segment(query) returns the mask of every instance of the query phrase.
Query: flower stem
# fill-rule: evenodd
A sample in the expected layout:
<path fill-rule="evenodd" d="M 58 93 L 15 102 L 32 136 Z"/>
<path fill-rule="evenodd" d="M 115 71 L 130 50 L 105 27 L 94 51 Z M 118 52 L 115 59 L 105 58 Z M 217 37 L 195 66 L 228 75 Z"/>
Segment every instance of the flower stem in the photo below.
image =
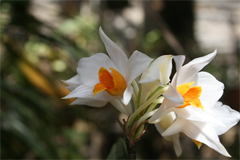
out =
<path fill-rule="evenodd" d="M 145 102 L 131 115 L 127 125 L 129 127 L 132 123 L 136 116 L 144 109 L 149 105 L 157 98 L 162 94 L 166 92 L 168 88 L 168 87 L 169 86 L 165 87 L 158 91 L 153 95 Z"/>
<path fill-rule="evenodd" d="M 136 132 L 135 137 L 137 137 L 142 134 L 143 131 L 145 127 L 145 125 L 140 125 L 139 127 L 139 123 L 137 126 L 138 128 Z M 143 121 L 142 120 L 142 122 L 143 122 Z M 140 124 L 141 124 L 141 123 L 140 122 Z"/>
<path fill-rule="evenodd" d="M 132 94 L 132 98 L 134 105 L 134 110 L 136 110 L 137 102 L 137 98 L 135 93 Z"/>
<path fill-rule="evenodd" d="M 144 121 L 153 115 L 157 110 L 156 108 L 155 110 L 154 110 L 143 115 L 138 121 L 137 126 L 138 126 Z"/>
<path fill-rule="evenodd" d="M 148 108 L 146 112 L 147 113 L 151 112 L 156 106 L 158 103 L 155 103 L 155 100 Z"/>
<path fill-rule="evenodd" d="M 124 124 L 123 124 L 117 119 L 120 126 L 124 131 L 124 140 L 126 144 L 127 148 L 128 155 L 128 159 L 132 160 L 136 160 L 136 156 L 135 145 L 136 140 L 135 142 L 133 135 L 132 137 L 130 133 L 127 129 L 126 131 L 126 126 L 127 124 L 125 120 L 123 120 Z"/>
<path fill-rule="evenodd" d="M 131 160 L 136 160 L 136 155 L 135 146 L 135 142 L 133 141 L 129 141 L 127 138 L 126 144 L 127 144 L 128 158 Z"/>
<path fill-rule="evenodd" d="M 136 97 L 138 97 L 139 89 L 137 82 L 134 80 L 133 79 L 132 83 L 131 83 L 134 89 L 134 91 L 136 95 Z"/>

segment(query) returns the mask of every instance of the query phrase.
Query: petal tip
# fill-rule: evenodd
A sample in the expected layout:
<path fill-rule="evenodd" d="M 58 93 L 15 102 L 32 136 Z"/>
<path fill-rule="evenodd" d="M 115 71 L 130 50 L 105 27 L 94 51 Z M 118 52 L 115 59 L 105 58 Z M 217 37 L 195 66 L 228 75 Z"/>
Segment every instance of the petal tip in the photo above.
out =
<path fill-rule="evenodd" d="M 105 35 L 106 37 L 106 35 L 102 29 L 100 25 L 99 30 L 99 34 L 101 38 L 102 40 Z"/>
<path fill-rule="evenodd" d="M 122 98 L 121 100 L 124 105 L 128 105 L 129 101 L 125 98 Z"/>
<path fill-rule="evenodd" d="M 63 99 L 69 99 L 68 94 L 67 96 L 60 98 Z"/>
<path fill-rule="evenodd" d="M 103 31 L 100 25 L 99 30 L 99 32 L 102 32 Z"/>
<path fill-rule="evenodd" d="M 217 53 L 217 49 L 216 49 L 211 53 L 209 53 L 213 55 L 213 57 L 215 57 Z"/>

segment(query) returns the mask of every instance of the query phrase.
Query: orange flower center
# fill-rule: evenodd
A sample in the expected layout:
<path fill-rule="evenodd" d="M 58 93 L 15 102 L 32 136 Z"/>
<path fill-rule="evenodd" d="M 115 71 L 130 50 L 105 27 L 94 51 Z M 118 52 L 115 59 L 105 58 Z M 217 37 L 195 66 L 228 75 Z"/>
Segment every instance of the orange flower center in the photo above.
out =
<path fill-rule="evenodd" d="M 123 96 L 123 94 L 125 90 L 127 87 L 127 85 L 123 76 L 116 70 L 112 68 L 110 68 L 112 74 L 106 69 L 103 67 L 101 67 L 98 73 L 100 83 L 96 84 L 94 87 L 93 92 L 93 96 L 97 95 L 96 94 L 106 90 L 110 95 L 115 96 Z"/>
<path fill-rule="evenodd" d="M 193 82 L 188 82 L 190 83 L 186 83 L 181 85 L 177 87 L 177 91 L 182 95 L 184 100 L 184 104 L 181 106 L 177 108 L 183 108 L 189 105 L 191 105 L 195 107 L 200 108 L 203 110 L 204 107 L 203 107 L 199 98 L 202 92 L 202 88 L 199 86 L 190 87 L 195 83 Z"/>

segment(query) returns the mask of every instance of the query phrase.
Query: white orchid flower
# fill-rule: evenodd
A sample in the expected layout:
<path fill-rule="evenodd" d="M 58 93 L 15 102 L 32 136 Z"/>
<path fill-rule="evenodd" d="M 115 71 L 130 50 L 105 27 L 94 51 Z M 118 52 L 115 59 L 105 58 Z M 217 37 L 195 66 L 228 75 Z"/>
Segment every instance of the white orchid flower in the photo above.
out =
<path fill-rule="evenodd" d="M 199 72 L 202 68 L 210 62 L 216 55 L 216 51 L 208 55 L 195 59 L 184 66 L 182 66 L 183 62 L 185 58 L 184 56 L 175 56 L 174 59 L 176 63 L 177 72 L 174 76 L 172 83 L 169 85 L 169 89 L 163 94 L 165 98 L 161 106 L 154 116 L 150 120 L 151 122 L 161 118 L 161 117 L 170 112 L 173 111 L 179 115 L 183 116 L 188 119 L 193 120 L 197 120 L 197 121 L 201 120 L 206 121 L 202 116 L 208 116 L 205 111 L 215 105 L 215 104 L 223 94 L 224 85 L 213 77 L 211 74 L 204 72 Z M 183 113 L 183 111 L 189 111 L 194 112 L 199 114 L 194 115 Z"/>
<path fill-rule="evenodd" d="M 65 99 L 72 98 L 78 98 L 71 104 L 87 105 L 97 107 L 102 107 L 108 102 L 112 103 L 119 111 L 127 115 L 131 114 L 131 107 L 129 103 L 133 92 L 133 89 L 131 85 L 132 81 L 142 73 L 149 65 L 152 59 L 142 53 L 138 51 L 134 52 L 129 59 L 127 57 L 123 50 L 121 49 L 105 35 L 105 34 L 100 27 L 99 33 L 109 55 L 98 53 L 90 57 L 80 59 L 78 63 L 77 75 L 70 79 L 64 82 L 69 85 L 68 89 L 72 92 L 65 97 Z"/>
<path fill-rule="evenodd" d="M 195 59 L 187 64 L 183 66 L 182 65 L 185 58 L 184 56 L 175 56 L 174 59 L 176 63 L 177 72 L 174 76 L 172 83 L 169 85 L 169 89 L 163 94 L 165 98 L 164 99 L 162 104 L 156 113 L 150 118 L 149 122 L 156 123 L 162 120 L 164 116 L 171 112 L 176 112 L 177 117 L 171 126 L 165 130 L 162 134 L 164 136 L 172 136 L 181 132 L 182 132 L 188 136 L 196 143 L 199 148 L 203 142 L 204 143 L 213 149 L 226 156 L 230 156 L 226 150 L 220 142 L 217 135 L 223 133 L 234 125 L 239 122 L 239 113 L 235 111 L 224 113 L 225 110 L 230 110 L 229 107 L 224 106 L 222 109 L 217 102 L 223 93 L 224 85 L 213 77 L 211 74 L 204 72 L 199 72 L 202 68 L 210 62 L 216 55 L 216 50 L 214 52 L 206 56 Z M 218 110 L 217 114 L 213 113 L 213 109 Z M 231 119 L 228 123 L 224 121 L 228 120 Z M 217 106 L 214 104 L 218 104 Z M 232 117 L 229 115 L 233 115 Z"/>

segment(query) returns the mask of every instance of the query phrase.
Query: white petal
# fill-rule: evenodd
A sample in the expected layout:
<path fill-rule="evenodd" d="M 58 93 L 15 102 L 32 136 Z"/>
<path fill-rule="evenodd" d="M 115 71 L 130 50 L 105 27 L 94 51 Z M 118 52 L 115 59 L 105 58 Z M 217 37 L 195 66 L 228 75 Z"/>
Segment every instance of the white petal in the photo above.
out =
<path fill-rule="evenodd" d="M 187 106 L 184 108 L 172 108 L 171 111 L 173 111 L 179 116 L 185 119 L 195 121 L 206 122 L 220 125 L 221 126 L 225 126 L 220 120 L 211 114 L 202 110 L 202 109 L 192 106 Z"/>
<path fill-rule="evenodd" d="M 161 119 L 161 121 L 155 124 L 155 126 L 161 135 L 169 126 L 171 126 L 176 117 L 175 113 L 173 112 L 171 112 L 167 114 Z M 169 140 L 170 137 L 163 137 L 168 140 Z"/>
<path fill-rule="evenodd" d="M 210 74 L 206 72 L 200 72 L 198 75 L 198 82 L 195 84 L 202 87 L 202 93 L 199 99 L 204 107 L 205 110 L 212 108 L 222 95 L 223 93 L 224 85 L 214 77 Z"/>
<path fill-rule="evenodd" d="M 123 95 L 123 99 L 122 100 L 123 104 L 127 105 L 131 99 L 131 97 L 133 92 L 133 88 L 130 84 L 126 89 Z"/>
<path fill-rule="evenodd" d="M 160 127 L 158 123 L 156 123 L 154 124 L 158 132 L 161 134 L 164 132 L 164 129 Z M 166 139 L 169 140 L 168 137 L 170 136 L 163 137 Z"/>
<path fill-rule="evenodd" d="M 128 86 L 132 81 L 141 74 L 142 74 L 142 72 L 146 70 L 150 64 L 150 63 L 152 60 L 151 58 L 144 54 L 138 51 L 134 51 L 134 52 L 131 56 L 128 61 L 128 70 L 126 78 Z"/>
<path fill-rule="evenodd" d="M 215 106 L 211 109 L 212 114 L 213 114 L 221 120 L 226 127 L 221 126 L 212 124 L 214 125 L 212 126 L 214 127 L 217 134 L 220 135 L 225 133 L 226 132 L 232 127 L 237 124 L 240 120 L 240 113 L 237 111 L 232 109 L 228 106 L 226 105 L 222 105 L 222 103 L 221 102 L 217 102 Z"/>
<path fill-rule="evenodd" d="M 203 143 L 207 145 L 211 148 L 220 153 L 224 155 L 224 156 L 231 157 L 219 140 L 218 136 L 215 131 L 211 126 L 206 124 L 206 123 L 195 122 L 193 123 L 187 123 L 188 125 L 188 127 L 185 127 L 183 131 L 187 136 L 198 141 Z"/>
<path fill-rule="evenodd" d="M 145 70 L 141 76 L 141 80 L 140 78 L 139 83 L 148 83 L 156 81 L 158 81 L 160 76 L 160 72 L 157 64 L 155 63 L 157 62 L 153 62 L 150 67 Z"/>
<path fill-rule="evenodd" d="M 183 122 L 187 121 L 179 117 L 177 117 L 172 125 L 165 130 L 162 134 L 162 136 L 171 136 L 179 133 L 182 132 L 185 126 L 185 122 L 184 124 Z"/>
<path fill-rule="evenodd" d="M 196 74 L 205 66 L 210 62 L 211 62 L 214 57 L 215 57 L 217 53 L 216 50 L 214 52 L 205 56 L 198 58 L 195 59 L 190 62 L 182 67 L 179 72 L 178 78 L 177 81 L 177 85 L 180 85 L 191 81 L 188 79 L 191 79 Z"/>
<path fill-rule="evenodd" d="M 79 98 L 77 99 L 73 102 L 72 101 L 71 105 L 86 105 L 94 107 L 101 107 L 105 106 L 107 102 L 105 101 L 94 100 L 92 99 Z"/>
<path fill-rule="evenodd" d="M 173 143 L 174 149 L 176 154 L 178 157 L 182 154 L 182 150 L 179 139 L 179 134 L 174 134 L 176 135 L 168 136 L 163 136 L 166 140 L 174 142 Z M 159 133 L 162 134 L 164 131 L 164 129 L 160 127 L 161 126 L 157 123 L 155 124 L 154 124 Z M 163 120 L 164 122 L 164 119 Z"/>
<path fill-rule="evenodd" d="M 85 86 L 86 85 L 81 85 L 78 87 L 62 99 L 77 98 L 83 98 L 96 100 L 105 101 L 110 101 L 113 97 L 109 95 L 106 91 L 101 92 L 97 94 L 93 97 L 93 87 Z"/>
<path fill-rule="evenodd" d="M 118 71 L 124 76 L 126 75 L 127 69 L 127 63 L 128 59 L 126 55 L 121 48 L 117 46 L 114 42 L 109 39 L 100 27 L 99 29 L 99 33 L 102 40 L 109 55 L 117 68 Z"/>
<path fill-rule="evenodd" d="M 194 121 L 206 122 L 214 124 L 217 124 L 221 126 L 225 126 L 221 121 L 210 113 L 206 112 L 205 113 L 202 109 L 192 106 L 188 106 L 184 108 L 181 108 L 171 107 L 175 105 L 173 102 L 173 104 L 169 104 L 168 102 L 167 107 L 163 107 L 161 106 L 158 110 L 149 121 L 150 121 L 150 123 L 155 121 L 157 122 L 162 120 L 164 117 L 165 116 L 171 112 L 175 112 L 179 117 L 189 120 Z M 157 119 L 159 121 L 156 121 Z"/>
<path fill-rule="evenodd" d="M 177 55 L 179 56 L 174 56 L 173 58 L 176 64 L 176 70 L 178 73 L 181 68 L 184 62 L 185 58 L 185 56 L 183 55 Z"/>
<path fill-rule="evenodd" d="M 126 115 L 131 115 L 129 114 L 133 113 L 132 105 L 133 104 L 129 103 L 126 105 L 125 105 L 121 102 L 125 108 L 128 114 Z"/>
<path fill-rule="evenodd" d="M 174 107 L 176 107 L 179 105 L 165 98 L 162 104 L 154 115 L 149 119 L 149 123 L 157 123 L 162 120 L 162 119 L 164 116 L 172 111 L 173 111 Z"/>
<path fill-rule="evenodd" d="M 66 87 L 69 91 L 71 91 L 78 87 L 81 83 L 80 84 L 80 79 L 78 74 L 76 75 L 70 79 L 62 82 L 66 83 L 66 84 L 70 86 Z"/>
<path fill-rule="evenodd" d="M 126 110 L 122 103 L 117 99 L 114 99 L 110 101 L 111 104 L 122 113 L 126 115 L 129 115 Z"/>
<path fill-rule="evenodd" d="M 179 56 L 174 56 L 173 58 L 175 62 L 176 66 L 176 72 L 174 76 L 172 82 L 172 84 L 176 89 L 177 85 L 177 78 L 180 70 L 182 66 L 185 59 L 185 56 L 181 55 Z"/>
<path fill-rule="evenodd" d="M 76 85 L 74 84 L 80 85 L 79 76 L 78 74 L 73 77 L 65 81 L 62 81 L 68 85 Z"/>
<path fill-rule="evenodd" d="M 179 104 L 179 106 L 183 105 L 183 98 L 181 94 L 171 85 L 169 85 L 169 87 L 167 91 L 163 94 L 165 98 L 166 98 L 175 103 Z"/>
<path fill-rule="evenodd" d="M 161 77 L 162 76 L 160 81 L 164 84 L 167 84 L 169 81 L 169 77 L 171 73 L 172 67 L 172 55 L 163 55 L 165 56 L 161 56 L 154 61 L 155 62 L 156 62 L 161 73 Z"/>
<path fill-rule="evenodd" d="M 178 157 L 182 154 L 182 150 L 179 139 L 179 134 L 176 134 L 172 136 L 172 140 L 174 147 L 175 152 Z"/>
<path fill-rule="evenodd" d="M 107 55 L 102 53 L 99 53 L 87 58 L 81 58 L 78 63 L 78 66 L 77 71 L 80 77 L 80 80 L 81 84 L 85 85 L 92 86 L 94 87 L 99 81 L 98 73 L 100 68 L 103 67 L 107 69 L 112 68 L 116 69 L 116 67 L 111 60 Z"/>
<path fill-rule="evenodd" d="M 155 126 L 159 133 L 162 134 L 168 127 L 172 125 L 172 124 L 176 118 L 176 116 L 174 112 L 171 112 L 169 113 L 163 117 L 163 118 L 160 122 L 155 124 Z M 179 139 L 179 134 L 174 134 L 176 135 L 168 136 L 162 136 L 166 139 L 173 142 L 175 152 L 177 156 L 180 156 L 182 152 L 182 150 Z"/>
<path fill-rule="evenodd" d="M 182 132 L 192 139 L 196 140 L 203 143 L 207 145 L 211 148 L 224 155 L 225 156 L 230 157 L 230 156 L 224 147 L 220 142 L 218 136 L 215 131 L 211 126 L 206 123 L 193 121 L 189 121 L 178 117 L 172 126 L 171 126 L 164 132 L 163 133 L 164 136 L 169 136 L 177 133 Z"/>

